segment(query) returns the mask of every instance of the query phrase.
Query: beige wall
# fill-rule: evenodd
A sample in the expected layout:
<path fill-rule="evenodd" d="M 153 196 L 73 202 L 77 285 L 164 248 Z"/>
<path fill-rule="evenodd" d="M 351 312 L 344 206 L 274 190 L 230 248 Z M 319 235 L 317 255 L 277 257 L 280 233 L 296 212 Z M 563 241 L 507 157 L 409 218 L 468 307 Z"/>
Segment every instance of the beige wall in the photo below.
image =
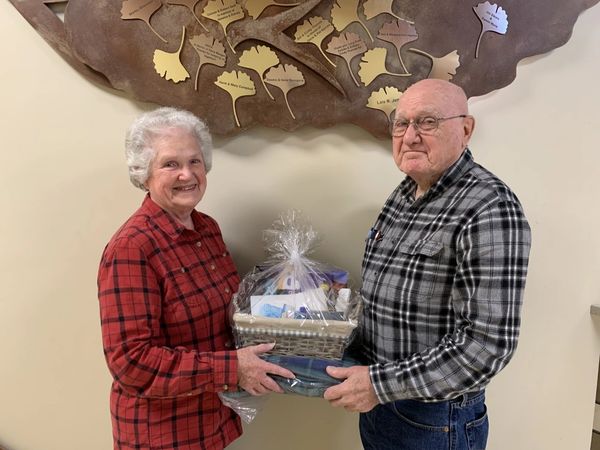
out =
<path fill-rule="evenodd" d="M 16 450 L 104 450 L 112 447 L 107 397 L 110 380 L 102 355 L 95 286 L 98 258 L 107 239 L 140 202 L 143 194 L 129 185 L 122 154 L 123 130 L 140 110 L 148 107 L 90 84 L 65 64 L 5 0 L 0 3 L 0 100 L 0 129 L 2 133 L 0 192 L 0 444 Z M 471 146 L 477 159 L 509 183 L 522 199 L 533 229 L 534 243 L 524 310 L 521 344 L 514 360 L 489 388 L 492 450 L 556 450 L 589 448 L 600 338 L 598 325 L 589 316 L 589 304 L 600 301 L 600 185 L 600 90 L 599 85 L 600 5 L 582 14 L 568 45 L 519 65 L 517 80 L 507 88 L 470 101 L 479 123 Z M 304 130 L 293 135 L 260 128 L 233 139 L 217 139 L 214 168 L 201 208 L 218 219 L 242 272 L 263 258 L 259 232 L 281 211 L 293 206 L 305 210 L 324 237 L 317 257 L 347 267 L 357 276 L 365 233 L 389 192 L 402 178 L 390 158 L 388 142 L 377 141 L 356 127 L 341 126 L 324 131 Z M 332 409 L 322 400 L 274 396 L 233 448 L 253 450 L 360 449 L 355 415 Z"/>

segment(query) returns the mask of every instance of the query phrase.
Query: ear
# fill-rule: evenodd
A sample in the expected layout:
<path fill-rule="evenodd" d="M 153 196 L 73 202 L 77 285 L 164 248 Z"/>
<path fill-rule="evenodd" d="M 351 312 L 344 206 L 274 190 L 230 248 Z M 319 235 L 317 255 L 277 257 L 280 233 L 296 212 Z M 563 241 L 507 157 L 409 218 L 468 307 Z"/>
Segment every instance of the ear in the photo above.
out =
<path fill-rule="evenodd" d="M 469 115 L 463 119 L 463 147 L 466 147 L 472 135 L 475 128 L 475 120 L 473 116 Z"/>

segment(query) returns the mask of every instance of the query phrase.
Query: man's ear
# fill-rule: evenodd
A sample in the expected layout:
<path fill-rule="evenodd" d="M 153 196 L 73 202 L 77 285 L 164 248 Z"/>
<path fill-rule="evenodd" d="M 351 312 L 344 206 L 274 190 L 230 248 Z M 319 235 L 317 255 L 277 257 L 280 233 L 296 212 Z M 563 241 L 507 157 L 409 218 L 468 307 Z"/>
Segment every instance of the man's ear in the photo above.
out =
<path fill-rule="evenodd" d="M 466 147 L 472 135 L 475 128 L 475 119 L 473 116 L 469 115 L 463 119 L 463 147 Z"/>

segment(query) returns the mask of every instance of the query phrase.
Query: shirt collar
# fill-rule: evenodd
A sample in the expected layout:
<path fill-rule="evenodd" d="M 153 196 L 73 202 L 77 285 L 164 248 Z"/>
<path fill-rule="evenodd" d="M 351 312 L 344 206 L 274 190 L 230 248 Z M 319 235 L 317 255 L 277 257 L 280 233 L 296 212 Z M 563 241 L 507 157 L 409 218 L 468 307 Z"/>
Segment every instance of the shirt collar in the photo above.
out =
<path fill-rule="evenodd" d="M 145 214 L 149 216 L 156 226 L 174 240 L 178 239 L 184 232 L 189 231 L 169 214 L 151 199 L 150 194 L 147 194 L 140 209 Z M 194 210 L 192 213 L 192 219 L 197 230 L 200 220 L 195 216 L 199 214 Z"/>
<path fill-rule="evenodd" d="M 467 147 L 456 162 L 446 170 L 439 180 L 433 185 L 430 188 L 421 198 L 431 198 L 440 194 L 446 190 L 458 180 L 474 166 L 474 160 L 472 154 Z M 408 199 L 414 200 L 414 194 L 417 186 L 415 181 L 411 177 L 407 176 L 400 186 L 401 195 Z"/>

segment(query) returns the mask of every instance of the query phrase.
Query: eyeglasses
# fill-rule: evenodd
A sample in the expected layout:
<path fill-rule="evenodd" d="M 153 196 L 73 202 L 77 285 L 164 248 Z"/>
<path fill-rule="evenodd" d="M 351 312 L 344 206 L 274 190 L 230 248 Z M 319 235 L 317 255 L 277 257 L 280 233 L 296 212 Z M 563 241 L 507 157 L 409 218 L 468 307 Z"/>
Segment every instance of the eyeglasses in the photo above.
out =
<path fill-rule="evenodd" d="M 442 118 L 428 116 L 424 117 L 419 117 L 413 120 L 399 119 L 393 121 L 391 125 L 391 135 L 394 137 L 403 137 L 411 124 L 414 126 L 416 132 L 427 135 L 427 134 L 431 134 L 438 129 L 440 122 L 457 118 L 465 118 L 468 116 L 463 114 L 449 117 L 440 117 Z"/>

